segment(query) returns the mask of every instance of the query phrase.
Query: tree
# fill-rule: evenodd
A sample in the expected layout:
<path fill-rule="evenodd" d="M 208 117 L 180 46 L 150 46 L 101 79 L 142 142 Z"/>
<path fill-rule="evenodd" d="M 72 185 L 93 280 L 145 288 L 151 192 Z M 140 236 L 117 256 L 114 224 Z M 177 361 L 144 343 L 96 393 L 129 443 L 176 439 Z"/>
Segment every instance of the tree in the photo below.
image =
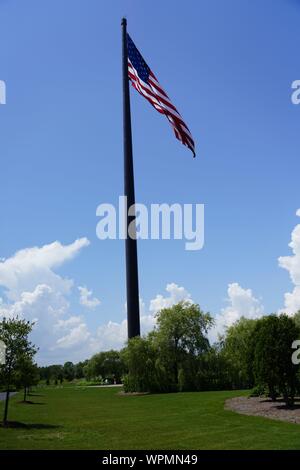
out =
<path fill-rule="evenodd" d="M 26 402 L 28 392 L 30 387 L 38 384 L 39 380 L 39 376 L 38 369 L 37 365 L 33 362 L 31 358 L 26 357 L 22 357 L 18 363 L 17 372 L 16 372 L 14 381 L 18 389 L 19 387 L 24 389 L 23 401 Z"/>
<path fill-rule="evenodd" d="M 210 347 L 206 335 L 213 322 L 211 315 L 202 311 L 198 305 L 187 302 L 181 302 L 171 307 L 158 312 L 156 329 L 145 337 L 131 339 L 121 353 L 128 372 L 124 382 L 125 391 L 152 392 L 163 392 L 190 389 L 196 389 L 197 375 L 199 364 L 199 359 Z"/>
<path fill-rule="evenodd" d="M 227 329 L 226 334 L 222 339 L 222 346 L 221 350 L 227 360 L 230 371 L 233 388 L 251 388 L 254 384 L 253 368 L 254 354 L 254 344 L 255 346 L 254 333 L 258 320 L 248 319 L 243 317 Z"/>
<path fill-rule="evenodd" d="M 298 366 L 292 363 L 291 357 L 292 355 L 292 345 L 293 341 L 299 338 L 300 331 L 293 319 L 284 314 L 279 316 L 271 315 L 263 318 L 258 321 L 254 334 L 255 338 L 254 361 L 254 372 L 258 385 L 267 386 L 272 399 L 275 400 L 278 392 L 282 394 L 285 402 L 287 406 L 293 406 L 296 391 Z"/>
<path fill-rule="evenodd" d="M 40 376 L 40 379 L 45 381 L 46 385 L 50 385 L 51 381 L 52 379 L 56 385 L 58 382 L 62 383 L 64 379 L 64 370 L 62 365 L 56 364 L 37 368 Z"/>
<path fill-rule="evenodd" d="M 163 360 L 164 366 L 169 369 L 173 376 L 173 382 L 177 388 L 179 381 L 179 374 L 180 366 L 184 371 L 184 364 L 189 357 L 190 364 L 192 364 L 192 359 L 209 350 L 209 342 L 206 336 L 209 329 L 213 324 L 213 319 L 209 313 L 205 313 L 200 309 L 199 305 L 188 302 L 180 302 L 170 308 L 162 309 L 157 316 L 157 327 L 155 333 L 153 333 L 153 339 L 160 352 L 160 356 Z"/>
<path fill-rule="evenodd" d="M 42 366 L 44 367 L 39 367 L 38 370 L 40 378 L 40 380 L 44 380 L 47 383 L 49 380 L 50 376 L 49 372 L 49 368 L 46 366 Z"/>
<path fill-rule="evenodd" d="M 124 364 L 120 355 L 120 351 L 110 350 L 102 354 L 102 366 L 101 375 L 106 378 L 119 383 L 124 372 Z"/>
<path fill-rule="evenodd" d="M 106 378 L 112 381 L 120 382 L 122 376 L 124 372 L 124 364 L 120 355 L 119 351 L 112 350 L 108 351 L 102 352 L 96 354 L 88 361 L 88 365 L 85 370 L 86 376 L 90 379 Z"/>
<path fill-rule="evenodd" d="M 148 337 L 135 337 L 129 340 L 126 347 L 122 350 L 122 357 L 129 373 L 124 378 L 124 386 L 125 392 L 147 392 L 168 391 L 168 378 L 166 373 L 161 373 L 163 372 L 157 360 L 158 358 L 157 352 L 149 334 Z M 164 385 L 166 388 L 164 391 Z"/>
<path fill-rule="evenodd" d="M 55 365 L 57 364 L 49 366 L 49 376 L 53 381 L 54 379 L 54 384 L 56 385 L 58 384 L 58 380 L 61 384 L 63 382 L 64 376 L 64 369 L 62 365 Z"/>
<path fill-rule="evenodd" d="M 292 317 L 297 327 L 300 329 L 300 310 L 298 310 L 293 317 Z"/>
<path fill-rule="evenodd" d="M 75 376 L 75 367 L 73 363 L 69 361 L 70 362 L 66 362 L 63 367 L 63 372 L 64 376 L 67 381 L 71 381 L 74 380 Z"/>
<path fill-rule="evenodd" d="M 28 321 L 17 318 L 9 319 L 4 318 L 0 323 L 0 339 L 6 344 L 6 363 L 0 367 L 2 381 L 5 387 L 6 393 L 6 398 L 5 402 L 3 424 L 6 425 L 7 423 L 10 389 L 10 388 L 16 373 L 17 373 L 19 364 L 22 359 L 32 359 L 37 351 L 36 347 L 29 341 L 28 337 L 32 329 L 34 324 Z"/>
<path fill-rule="evenodd" d="M 234 388 L 235 381 L 233 380 L 232 365 L 227 356 L 224 354 L 222 349 L 217 342 L 209 351 L 199 357 L 198 362 L 198 368 L 197 373 L 193 380 L 195 384 L 193 389 L 200 390 L 226 390 Z"/>
<path fill-rule="evenodd" d="M 80 379 L 84 378 L 84 369 L 88 361 L 83 361 L 85 362 L 80 362 L 76 364 L 75 365 L 75 377 L 76 379 Z"/>

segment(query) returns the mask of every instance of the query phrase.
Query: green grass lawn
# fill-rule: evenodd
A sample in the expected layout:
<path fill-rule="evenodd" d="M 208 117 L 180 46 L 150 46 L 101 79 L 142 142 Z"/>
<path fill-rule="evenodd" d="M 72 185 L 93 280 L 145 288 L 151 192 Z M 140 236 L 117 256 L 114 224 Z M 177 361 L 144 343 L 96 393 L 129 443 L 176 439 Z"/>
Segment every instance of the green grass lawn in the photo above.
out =
<path fill-rule="evenodd" d="M 226 398 L 245 394 L 245 392 L 212 392 L 151 395 L 125 397 L 118 395 L 119 389 L 113 388 L 98 389 L 100 388 L 66 387 L 62 388 L 46 387 L 37 391 L 35 396 L 30 397 L 34 404 L 20 404 L 22 394 L 15 395 L 11 400 L 9 420 L 27 424 L 27 428 L 4 429 L 0 427 L 0 449 L 159 449 L 300 449 L 300 426 L 262 418 L 245 416 L 224 410 L 224 402 Z M 0 412 L 3 413 L 3 402 L 0 402 Z"/>

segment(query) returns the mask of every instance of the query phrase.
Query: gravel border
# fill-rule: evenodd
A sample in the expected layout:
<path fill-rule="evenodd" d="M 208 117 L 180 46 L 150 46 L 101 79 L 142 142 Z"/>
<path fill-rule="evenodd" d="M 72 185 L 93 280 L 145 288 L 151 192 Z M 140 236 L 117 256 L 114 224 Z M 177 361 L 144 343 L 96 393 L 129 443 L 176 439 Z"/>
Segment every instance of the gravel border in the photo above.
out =
<path fill-rule="evenodd" d="M 247 415 L 264 417 L 270 419 L 284 421 L 292 423 L 300 424 L 300 402 L 298 401 L 293 408 L 287 408 L 284 402 L 280 400 L 273 402 L 269 398 L 255 397 L 236 397 L 231 399 L 226 399 L 224 408 L 241 414 Z"/>

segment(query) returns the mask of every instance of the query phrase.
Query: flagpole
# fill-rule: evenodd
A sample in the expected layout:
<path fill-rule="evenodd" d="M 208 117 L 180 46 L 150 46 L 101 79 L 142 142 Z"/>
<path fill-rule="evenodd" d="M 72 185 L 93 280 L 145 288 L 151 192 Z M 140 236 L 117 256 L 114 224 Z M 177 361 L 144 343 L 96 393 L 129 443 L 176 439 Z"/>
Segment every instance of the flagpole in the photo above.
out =
<path fill-rule="evenodd" d="M 122 20 L 122 59 L 123 83 L 123 127 L 124 149 L 124 194 L 127 198 L 127 207 L 125 211 L 126 223 L 126 237 L 125 242 L 126 264 L 127 311 L 128 333 L 128 339 L 140 335 L 139 293 L 138 280 L 138 272 L 137 243 L 136 238 L 132 236 L 135 232 L 135 226 L 133 231 L 131 226 L 130 237 L 128 234 L 128 229 L 131 222 L 135 223 L 135 216 L 128 216 L 128 208 L 135 204 L 134 175 L 133 163 L 132 142 L 131 117 L 128 69 L 127 36 L 127 21 L 124 17 Z"/>

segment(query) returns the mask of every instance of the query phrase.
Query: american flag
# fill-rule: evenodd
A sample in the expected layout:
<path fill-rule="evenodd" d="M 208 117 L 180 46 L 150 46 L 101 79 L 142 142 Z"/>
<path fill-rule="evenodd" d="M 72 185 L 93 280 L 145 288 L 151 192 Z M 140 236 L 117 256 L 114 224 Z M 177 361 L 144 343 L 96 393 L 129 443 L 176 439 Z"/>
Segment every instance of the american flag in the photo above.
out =
<path fill-rule="evenodd" d="M 176 108 L 172 103 L 155 76 L 145 61 L 128 34 L 127 35 L 128 67 L 128 75 L 133 87 L 153 105 L 156 110 L 167 117 L 173 128 L 176 138 L 189 148 L 193 153 L 194 158 L 195 156 L 195 145 L 191 133 Z"/>

